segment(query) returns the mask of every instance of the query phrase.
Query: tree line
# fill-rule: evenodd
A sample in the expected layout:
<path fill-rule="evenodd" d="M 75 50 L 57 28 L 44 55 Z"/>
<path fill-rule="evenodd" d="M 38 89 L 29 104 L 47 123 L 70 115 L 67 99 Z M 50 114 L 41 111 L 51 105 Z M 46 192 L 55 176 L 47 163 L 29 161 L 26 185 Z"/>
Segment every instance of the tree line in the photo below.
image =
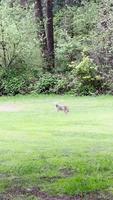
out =
<path fill-rule="evenodd" d="M 113 13 L 112 15 L 113 8 L 112 1 L 105 0 L 101 1 L 95 0 L 28 0 L 7 0 L 3 1 L 0 1 L 0 95 L 14 95 L 19 93 L 24 94 L 33 92 L 36 93 L 58 93 L 56 94 L 70 93 L 76 95 L 92 95 L 113 93 L 113 50 L 112 46 L 113 40 Z"/>

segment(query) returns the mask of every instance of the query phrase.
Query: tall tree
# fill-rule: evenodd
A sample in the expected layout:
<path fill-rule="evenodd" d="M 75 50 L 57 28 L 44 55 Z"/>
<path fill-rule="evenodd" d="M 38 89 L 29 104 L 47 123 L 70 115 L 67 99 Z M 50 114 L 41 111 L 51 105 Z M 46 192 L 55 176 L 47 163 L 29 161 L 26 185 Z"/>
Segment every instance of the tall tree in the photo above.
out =
<path fill-rule="evenodd" d="M 44 20 L 43 11 L 42 4 L 41 0 L 35 0 L 35 16 L 36 22 L 39 26 L 39 28 L 37 28 L 37 34 L 40 41 L 41 48 L 43 59 L 44 57 L 45 63 L 47 60 L 47 42 L 45 28 L 44 24 Z"/>
<path fill-rule="evenodd" d="M 43 15 L 43 8 L 42 3 L 44 3 L 40 0 L 35 0 L 35 15 L 36 21 L 39 26 L 37 33 L 38 33 L 38 37 L 40 41 L 42 53 L 43 57 L 45 60 L 47 68 L 47 71 L 52 71 L 54 67 L 54 39 L 53 22 L 53 0 L 46 0 L 46 10 Z M 44 24 L 44 17 L 46 17 L 46 27 Z"/>
<path fill-rule="evenodd" d="M 46 24 L 47 32 L 47 41 L 48 57 L 48 66 L 50 70 L 53 70 L 55 64 L 53 63 L 55 63 L 54 60 L 55 59 L 54 52 L 54 37 L 53 22 L 53 0 L 48 0 L 46 1 L 47 17 L 47 26 Z"/>

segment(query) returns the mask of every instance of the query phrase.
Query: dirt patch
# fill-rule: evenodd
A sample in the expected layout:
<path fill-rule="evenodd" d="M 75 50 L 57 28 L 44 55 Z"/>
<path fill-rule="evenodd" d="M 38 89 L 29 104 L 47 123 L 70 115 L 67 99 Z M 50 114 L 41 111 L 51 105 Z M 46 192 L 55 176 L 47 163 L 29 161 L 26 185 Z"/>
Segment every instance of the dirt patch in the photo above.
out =
<path fill-rule="evenodd" d="M 33 196 L 41 200 L 113 200 L 113 195 L 109 193 L 104 193 L 98 192 L 81 195 L 73 196 L 50 196 L 45 192 L 42 191 L 38 188 L 27 188 L 29 189 L 17 188 L 16 187 L 8 191 L 6 195 L 3 197 L 0 196 L 0 200 L 12 200 L 16 197 L 25 197 L 23 196 L 28 197 Z"/>
<path fill-rule="evenodd" d="M 46 176 L 42 176 L 41 175 L 40 180 L 44 182 L 48 182 L 52 183 L 62 178 L 62 176 L 54 176 L 50 177 Z"/>
<path fill-rule="evenodd" d="M 70 168 L 64 168 L 60 169 L 60 172 L 61 176 L 67 178 L 65 177 L 70 177 L 74 175 L 74 170 Z"/>
<path fill-rule="evenodd" d="M 52 183 L 59 180 L 60 179 L 70 177 L 72 177 L 74 173 L 74 170 L 70 168 L 61 168 L 59 171 L 59 175 L 50 177 L 46 176 L 41 176 L 40 179 L 41 181 L 46 182 Z"/>
<path fill-rule="evenodd" d="M 4 199 L 0 199 L 1 200 L 12 200 L 13 198 L 25 195 L 26 196 L 33 196 L 39 198 L 41 200 L 82 200 L 80 196 L 73 197 L 65 196 L 50 196 L 45 192 L 42 191 L 38 188 L 34 188 L 30 189 L 30 188 L 27 189 L 17 188 L 16 187 L 7 192 L 7 195 L 2 198 Z"/>
<path fill-rule="evenodd" d="M 21 106 L 14 104 L 3 104 L 1 105 L 0 106 L 0 112 L 18 112 L 22 109 Z"/>

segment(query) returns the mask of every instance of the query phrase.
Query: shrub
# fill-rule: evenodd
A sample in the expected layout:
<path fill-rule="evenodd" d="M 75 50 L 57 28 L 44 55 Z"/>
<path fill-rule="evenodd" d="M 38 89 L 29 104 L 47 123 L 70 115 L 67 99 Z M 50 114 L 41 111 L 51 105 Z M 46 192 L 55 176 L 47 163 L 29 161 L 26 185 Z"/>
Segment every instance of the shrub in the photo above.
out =
<path fill-rule="evenodd" d="M 50 93 L 63 94 L 69 91 L 69 80 L 68 76 L 65 76 L 61 74 L 60 75 L 58 74 L 53 74 L 47 73 L 45 74 L 44 74 L 38 79 L 34 85 L 34 89 L 33 90 L 37 93 Z"/>
<path fill-rule="evenodd" d="M 12 77 L 11 79 L 7 79 L 3 80 L 2 85 L 2 89 L 1 93 L 4 95 L 15 95 L 21 93 L 19 94 L 23 94 L 28 93 L 28 87 L 29 83 L 28 80 L 24 79 L 26 78 L 24 77 L 20 76 L 22 77 Z"/>
<path fill-rule="evenodd" d="M 57 82 L 56 77 L 51 74 L 47 73 L 48 74 L 43 74 L 35 84 L 34 87 L 34 91 L 38 93 L 48 93 L 52 92 L 53 89 L 56 83 Z"/>
<path fill-rule="evenodd" d="M 97 66 L 91 61 L 89 57 L 84 57 L 80 64 L 76 66 L 76 63 L 72 63 L 72 69 L 73 67 L 72 73 L 74 77 L 75 75 L 76 79 L 75 92 L 80 95 L 91 95 L 98 92 L 100 93 L 102 90 L 103 78 L 99 75 Z"/>
<path fill-rule="evenodd" d="M 10 69 L 6 69 L 2 70 L 2 72 L 0 74 L 0 95 L 15 95 L 19 93 L 22 94 L 28 93 L 30 92 L 29 87 L 29 86 L 33 79 L 31 72 L 32 71 L 26 71 L 26 68 L 22 67 L 20 68 L 16 68 L 17 66 L 15 67 Z"/>
<path fill-rule="evenodd" d="M 64 76 L 59 76 L 58 75 L 56 84 L 53 90 L 54 93 L 59 94 L 63 94 L 69 91 L 69 82 L 68 77 Z"/>

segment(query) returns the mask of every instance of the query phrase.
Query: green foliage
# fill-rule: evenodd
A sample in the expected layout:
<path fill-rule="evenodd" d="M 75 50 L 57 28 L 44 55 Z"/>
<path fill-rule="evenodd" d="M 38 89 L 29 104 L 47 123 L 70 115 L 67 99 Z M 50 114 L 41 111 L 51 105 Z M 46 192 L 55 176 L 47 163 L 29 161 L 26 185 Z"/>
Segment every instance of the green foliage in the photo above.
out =
<path fill-rule="evenodd" d="M 67 92 L 68 90 L 69 92 L 69 82 L 68 77 L 62 75 L 56 74 L 55 75 L 53 74 L 45 73 L 47 74 L 43 74 L 42 77 L 39 78 L 34 85 L 34 89 L 33 90 L 37 93 L 47 93 L 45 94 L 50 93 L 63 94 Z"/>
<path fill-rule="evenodd" d="M 56 83 L 56 77 L 51 74 L 47 73 L 48 74 L 43 74 L 42 77 L 40 77 L 38 81 L 35 85 L 34 87 L 35 91 L 35 92 L 40 93 L 48 93 L 52 92 L 52 90 L 54 87 Z"/>
<path fill-rule="evenodd" d="M 69 63 L 73 60 L 80 60 L 82 55 L 81 52 L 82 52 L 82 48 L 80 44 L 80 43 L 73 39 L 70 39 L 70 37 L 67 43 L 66 42 L 59 44 L 59 46 L 56 50 L 56 65 L 57 71 L 64 72 L 65 74 L 65 72 L 70 70 L 68 66 Z"/>
<path fill-rule="evenodd" d="M 54 2 L 56 6 L 54 18 L 55 51 L 55 69 L 53 74 L 46 73 L 46 71 L 42 72 L 43 64 L 41 53 L 39 42 L 37 38 L 37 33 L 40 32 L 39 26 L 35 22 L 33 17 L 34 13 L 34 10 L 32 6 L 26 9 L 22 9 L 19 5 L 19 2 L 14 3 L 13 7 L 11 7 L 8 1 L 1 1 L 0 6 L 0 95 L 4 94 L 7 95 L 14 95 L 20 93 L 28 93 L 32 92 L 43 93 L 55 93 L 59 94 L 68 93 L 73 93 L 79 95 L 86 95 L 106 93 L 113 93 L 113 44 L 113 32 L 112 1 L 104 0 L 103 2 L 98 0 L 82 1 L 82 6 L 78 5 L 76 0 L 76 6 L 63 6 L 65 1 L 58 1 L 60 0 Z M 62 8 L 58 12 L 57 7 L 61 5 Z M 32 5 L 32 1 L 30 1 L 29 5 Z"/>
<path fill-rule="evenodd" d="M 99 9 L 98 4 L 91 2 L 93 3 L 86 3 L 85 6 L 81 7 L 78 7 L 77 12 L 76 10 L 76 14 L 73 15 L 73 27 L 74 35 L 78 36 L 82 39 L 85 37 L 83 36 L 88 36 L 89 38 L 90 32 L 91 31 L 95 29 L 95 26 L 98 20 L 98 13 Z"/>
<path fill-rule="evenodd" d="M 71 67 L 73 67 L 74 68 L 72 72 L 75 77 L 76 75 L 77 81 L 76 87 L 75 89 L 77 93 L 77 94 L 82 95 L 89 95 L 94 94 L 100 92 L 101 92 L 102 88 L 103 79 L 102 78 L 98 73 L 98 71 L 97 66 L 88 58 L 90 57 L 84 57 L 82 61 L 79 65 L 76 66 L 75 62 L 74 64 L 73 62 Z"/>
<path fill-rule="evenodd" d="M 89 50 L 89 42 L 91 42 L 90 36 L 90 32 L 95 29 L 95 26 L 97 22 L 98 16 L 98 5 L 94 3 L 87 4 L 86 2 L 85 6 L 81 7 L 68 7 L 64 9 L 59 11 L 55 16 L 54 20 L 55 26 L 55 39 L 57 44 L 56 51 L 56 66 L 62 70 L 62 71 L 66 71 L 68 70 L 67 66 L 71 61 L 75 60 L 79 63 L 81 61 L 82 57 L 82 52 L 83 52 L 85 48 Z"/>
<path fill-rule="evenodd" d="M 27 88 L 27 83 L 25 82 L 27 82 L 24 77 L 20 76 L 22 77 L 18 76 L 20 77 L 14 77 L 8 80 L 9 79 L 5 79 L 2 84 L 2 93 L 5 95 L 15 95 L 19 93 L 21 94 L 25 94 L 27 91 L 26 92 Z"/>
<path fill-rule="evenodd" d="M 24 93 L 29 93 L 29 91 L 31 91 L 30 85 L 32 82 L 31 78 L 32 79 L 36 79 L 35 78 L 41 69 L 43 64 L 39 47 L 39 42 L 37 38 L 37 31 L 36 26 L 33 19 L 33 12 L 32 8 L 29 8 L 29 10 L 25 9 L 24 10 L 17 4 L 13 6 L 15 7 L 10 7 L 9 4 L 2 1 L 0 5 L 0 80 L 1 78 L 0 85 L 0 95 L 14 95 L 19 93 L 26 94 Z"/>
<path fill-rule="evenodd" d="M 113 27 L 112 29 L 113 20 L 111 12 L 112 12 L 112 5 L 110 1 L 100 2 L 95 1 L 94 3 L 93 1 L 85 4 L 83 7 L 68 7 L 61 10 L 56 14 L 55 19 L 55 38 L 57 43 L 56 54 L 56 65 L 57 71 L 63 72 L 63 73 L 71 71 L 72 65 L 70 68 L 70 63 L 75 62 L 75 66 L 81 66 L 71 79 L 72 83 L 70 92 L 74 92 L 78 94 L 83 94 L 85 95 L 97 93 L 112 93 L 113 89 L 112 84 L 113 80 L 112 77 L 112 64 L 113 66 L 112 57 L 113 52 L 112 45 L 112 33 Z M 93 64 L 94 68 L 90 67 L 85 70 L 85 64 L 82 60 L 83 53 L 85 56 L 89 56 L 89 58 L 93 59 Z M 104 23 L 106 23 L 106 27 L 104 27 Z"/>
<path fill-rule="evenodd" d="M 33 20 L 33 16 L 32 9 L 27 10 L 23 10 L 20 6 L 16 5 L 14 7 L 10 7 L 8 3 L 1 2 L 0 7 L 0 56 L 0 66 L 7 69 L 13 67 L 11 66 L 15 67 L 19 66 L 26 65 L 26 71 L 28 69 L 41 67 L 42 63 L 41 57 L 40 55 L 39 42 L 37 39 L 36 27 Z"/>
<path fill-rule="evenodd" d="M 54 88 L 53 92 L 57 94 L 63 94 L 69 91 L 70 87 L 69 86 L 69 81 L 68 77 L 62 76 L 63 75 L 57 77 L 57 83 Z"/>
<path fill-rule="evenodd" d="M 89 80 L 93 80 L 94 76 L 95 78 L 96 70 L 97 70 L 95 65 L 93 64 L 89 58 L 90 57 L 84 57 L 82 61 L 76 68 L 76 74 L 80 79 L 84 78 L 82 79 Z"/>
<path fill-rule="evenodd" d="M 112 16 L 113 10 L 113 5 L 111 0 L 103 0 L 103 1 L 100 5 L 100 7 L 98 15 L 98 20 L 97 24 L 95 28 L 96 29 L 91 32 L 91 41 L 90 52 L 92 57 L 95 61 L 95 63 L 99 66 L 99 70 L 104 80 L 103 89 L 104 87 L 104 93 L 109 93 L 113 94 L 113 84 L 112 86 L 113 78 L 113 14 Z"/>
<path fill-rule="evenodd" d="M 15 95 L 20 93 L 21 94 L 25 94 L 31 92 L 32 88 L 30 88 L 30 84 L 33 82 L 34 78 L 33 72 L 27 70 L 27 72 L 26 72 L 26 68 L 24 67 L 22 68 L 14 68 L 6 70 L 4 70 L 0 77 L 1 78 L 0 85 L 0 95 Z"/>

